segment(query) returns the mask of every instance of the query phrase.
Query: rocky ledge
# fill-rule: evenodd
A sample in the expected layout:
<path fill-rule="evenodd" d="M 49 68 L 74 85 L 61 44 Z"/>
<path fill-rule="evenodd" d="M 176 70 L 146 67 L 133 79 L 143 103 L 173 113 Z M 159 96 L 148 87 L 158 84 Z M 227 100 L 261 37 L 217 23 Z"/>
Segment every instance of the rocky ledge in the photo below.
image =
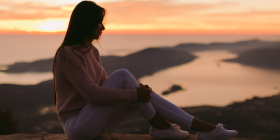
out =
<path fill-rule="evenodd" d="M 68 140 L 68 139 L 65 134 L 25 134 L 19 133 L 21 134 L 4 135 L 0 135 L 0 140 Z M 94 139 L 95 140 L 161 140 L 163 139 L 155 138 L 154 138 L 146 134 L 141 134 L 143 135 L 137 134 L 103 134 L 103 135 L 99 137 Z M 239 138 L 232 138 L 228 140 L 257 140 L 257 139 Z M 184 139 L 186 140 L 197 140 L 195 135 L 190 135 L 189 138 Z"/>

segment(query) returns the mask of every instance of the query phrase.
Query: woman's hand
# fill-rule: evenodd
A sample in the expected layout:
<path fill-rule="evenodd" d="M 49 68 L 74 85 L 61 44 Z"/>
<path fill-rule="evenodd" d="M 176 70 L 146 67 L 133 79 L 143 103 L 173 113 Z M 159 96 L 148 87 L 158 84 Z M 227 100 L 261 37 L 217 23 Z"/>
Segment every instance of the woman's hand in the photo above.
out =
<path fill-rule="evenodd" d="M 144 102 L 150 102 L 150 101 L 152 97 L 152 89 L 147 85 L 140 84 L 139 83 L 140 87 L 136 88 L 137 92 L 137 101 Z"/>

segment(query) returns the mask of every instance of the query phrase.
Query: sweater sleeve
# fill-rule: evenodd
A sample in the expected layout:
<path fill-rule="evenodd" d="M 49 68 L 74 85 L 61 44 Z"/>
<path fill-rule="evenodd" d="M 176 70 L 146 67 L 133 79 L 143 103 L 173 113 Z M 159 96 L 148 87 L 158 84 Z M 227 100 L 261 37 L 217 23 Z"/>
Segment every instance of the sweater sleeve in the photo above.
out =
<path fill-rule="evenodd" d="M 104 69 L 103 67 L 103 73 L 100 84 L 103 85 L 104 83 L 108 78 Z"/>
<path fill-rule="evenodd" d="M 88 73 L 82 62 L 81 58 L 83 58 L 81 54 L 77 53 L 73 53 L 72 49 L 70 48 L 65 47 L 64 50 L 65 61 L 63 61 L 63 71 L 68 80 L 72 83 L 75 88 L 84 98 L 86 100 L 92 104 L 95 105 L 109 105 L 135 101 L 137 100 L 137 93 L 136 89 L 121 89 L 113 88 L 98 86 L 92 79 Z M 105 75 L 107 74 L 103 75 L 103 80 L 108 77 Z M 80 55 L 80 57 L 78 56 L 76 55 Z"/>

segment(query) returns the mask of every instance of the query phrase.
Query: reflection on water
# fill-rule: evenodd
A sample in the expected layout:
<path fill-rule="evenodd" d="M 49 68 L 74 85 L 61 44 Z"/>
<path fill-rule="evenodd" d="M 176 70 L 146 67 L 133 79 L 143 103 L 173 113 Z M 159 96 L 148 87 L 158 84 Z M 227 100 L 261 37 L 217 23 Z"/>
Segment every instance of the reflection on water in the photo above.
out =
<path fill-rule="evenodd" d="M 8 73 L 0 72 L 0 84 L 11 84 L 28 85 L 32 85 L 37 84 L 43 81 L 52 79 L 53 77 L 53 76 L 52 72 L 36 73 L 30 73 L 32 72 L 24 73 Z"/>
<path fill-rule="evenodd" d="M 196 53 L 194 54 L 199 57 L 192 62 L 158 72 L 153 75 L 141 78 L 139 81 L 152 87 L 155 92 L 156 92 L 166 99 L 170 101 L 178 106 L 183 107 L 188 106 L 207 105 L 224 106 L 236 101 L 242 101 L 257 96 L 261 97 L 273 95 L 280 92 L 279 88 L 280 86 L 280 71 L 275 71 L 262 69 L 246 66 L 236 63 L 223 62 L 222 59 L 227 59 L 236 57 L 236 55 L 225 51 L 207 51 Z M 172 93 L 162 96 L 161 93 L 174 84 L 180 85 L 186 90 Z"/>

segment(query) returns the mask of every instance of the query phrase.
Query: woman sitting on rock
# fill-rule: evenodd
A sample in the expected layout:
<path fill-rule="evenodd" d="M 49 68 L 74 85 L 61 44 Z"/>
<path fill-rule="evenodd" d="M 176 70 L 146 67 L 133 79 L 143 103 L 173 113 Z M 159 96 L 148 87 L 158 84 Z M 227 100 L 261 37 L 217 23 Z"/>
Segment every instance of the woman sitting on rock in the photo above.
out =
<path fill-rule="evenodd" d="M 151 124 L 150 135 L 157 138 L 176 139 L 182 139 L 188 137 L 189 133 L 180 129 L 180 125 L 198 132 L 197 137 L 200 140 L 208 140 L 213 139 L 217 140 L 230 138 L 235 136 L 239 133 L 234 130 L 228 130 L 224 129 L 222 123 L 216 126 L 197 119 L 185 112 L 181 109 L 158 95 L 147 85 L 139 84 L 132 74 L 128 71 L 124 69 L 116 71 L 108 77 L 103 69 L 98 50 L 92 45 L 92 41 L 99 39 L 102 32 L 105 28 L 102 22 L 105 15 L 105 9 L 90 1 L 81 1 L 75 8 L 72 13 L 66 35 L 61 46 L 58 49 L 55 56 L 53 69 L 55 90 L 55 100 L 58 118 L 62 125 L 65 133 L 70 140 L 90 140 L 103 134 L 108 132 L 137 112 L 138 112 Z"/>

